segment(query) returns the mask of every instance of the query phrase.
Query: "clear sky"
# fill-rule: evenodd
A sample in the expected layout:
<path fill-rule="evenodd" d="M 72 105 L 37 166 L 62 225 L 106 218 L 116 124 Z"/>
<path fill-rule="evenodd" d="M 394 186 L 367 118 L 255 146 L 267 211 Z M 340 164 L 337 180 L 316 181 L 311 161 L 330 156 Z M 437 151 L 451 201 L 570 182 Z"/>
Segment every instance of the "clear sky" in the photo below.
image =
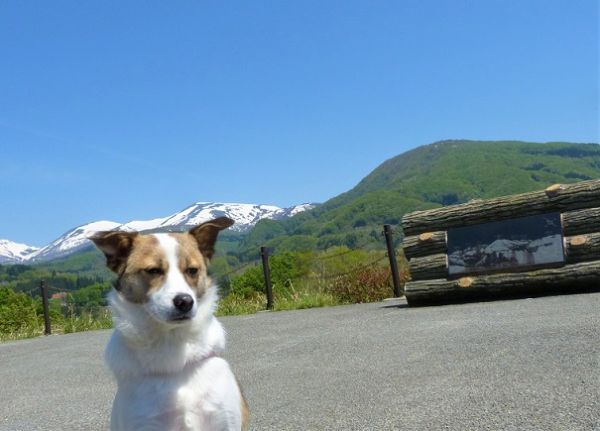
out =
<path fill-rule="evenodd" d="M 598 68 L 599 17 L 597 0 L 564 0 L 310 1 L 36 1 L 2 0 L 0 8 L 0 238 L 42 246 L 74 226 L 101 219 L 121 222 L 165 216 L 198 201 L 261 203 L 288 206 L 304 202 L 321 202 L 350 189 L 382 161 L 420 145 L 447 138 L 598 142 L 599 99 Z"/>

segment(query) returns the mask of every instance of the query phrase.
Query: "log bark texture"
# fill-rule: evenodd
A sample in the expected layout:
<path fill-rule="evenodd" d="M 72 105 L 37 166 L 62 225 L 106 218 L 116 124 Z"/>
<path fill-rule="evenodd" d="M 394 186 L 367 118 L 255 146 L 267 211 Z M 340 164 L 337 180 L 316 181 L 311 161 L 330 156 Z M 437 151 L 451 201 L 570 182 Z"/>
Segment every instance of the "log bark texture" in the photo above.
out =
<path fill-rule="evenodd" d="M 427 256 L 414 258 L 410 260 L 409 267 L 411 277 L 413 280 L 430 279 L 442 278 L 448 276 L 448 258 L 446 253 L 441 253 Z"/>
<path fill-rule="evenodd" d="M 563 232 L 565 236 L 572 236 L 596 232 L 600 232 L 600 207 L 572 211 L 562 212 Z M 431 233 L 431 237 L 426 240 L 422 240 L 420 235 L 414 235 L 405 237 L 403 241 L 403 247 L 405 254 L 408 259 L 439 253 L 447 253 L 447 242 L 446 231 L 436 231 Z"/>
<path fill-rule="evenodd" d="M 561 185 L 550 193 L 543 191 L 532 192 L 486 200 L 478 200 L 442 208 L 415 212 L 405 215 L 401 221 L 405 236 L 415 235 L 424 232 L 442 231 L 452 227 L 472 225 L 482 223 L 553 212 L 560 212 L 571 211 L 593 207 L 600 207 L 600 180 L 591 180 L 570 184 Z"/>
<path fill-rule="evenodd" d="M 600 261 L 593 261 L 569 265 L 559 268 L 542 269 L 525 273 L 508 273 L 480 276 L 470 276 L 468 284 L 462 279 L 452 280 L 442 279 L 414 281 L 407 282 L 405 286 L 405 294 L 409 305 L 419 305 L 428 303 L 469 300 L 473 298 L 512 294 L 563 292 L 579 291 L 583 289 L 600 289 Z"/>
<path fill-rule="evenodd" d="M 562 215 L 562 221 L 564 236 L 570 236 L 593 232 L 600 232 L 600 207 L 564 212 Z"/>
<path fill-rule="evenodd" d="M 565 239 L 567 262 L 571 263 L 595 260 L 600 260 L 600 232 L 592 233 L 569 237 Z"/>
<path fill-rule="evenodd" d="M 403 241 L 403 249 L 407 259 L 411 259 L 415 257 L 424 256 L 439 253 L 447 253 L 446 231 L 437 231 L 435 232 L 431 232 L 432 235 L 427 239 L 423 239 L 422 235 L 417 235 L 405 237 Z"/>

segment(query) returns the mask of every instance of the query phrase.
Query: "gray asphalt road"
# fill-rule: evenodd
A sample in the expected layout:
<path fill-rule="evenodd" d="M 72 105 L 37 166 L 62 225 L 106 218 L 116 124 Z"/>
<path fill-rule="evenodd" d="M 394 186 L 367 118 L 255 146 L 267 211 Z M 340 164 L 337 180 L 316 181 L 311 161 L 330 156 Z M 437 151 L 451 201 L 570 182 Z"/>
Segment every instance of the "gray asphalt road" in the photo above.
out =
<path fill-rule="evenodd" d="M 400 301 L 299 311 L 270 313 L 222 319 L 229 333 L 229 358 L 241 381 L 251 406 L 254 430 L 600 430 L 600 293 L 407 309 Z M 0 430 L 93 430 L 106 429 L 114 385 L 102 362 L 101 354 L 109 333 L 101 331 L 0 344 Z"/>

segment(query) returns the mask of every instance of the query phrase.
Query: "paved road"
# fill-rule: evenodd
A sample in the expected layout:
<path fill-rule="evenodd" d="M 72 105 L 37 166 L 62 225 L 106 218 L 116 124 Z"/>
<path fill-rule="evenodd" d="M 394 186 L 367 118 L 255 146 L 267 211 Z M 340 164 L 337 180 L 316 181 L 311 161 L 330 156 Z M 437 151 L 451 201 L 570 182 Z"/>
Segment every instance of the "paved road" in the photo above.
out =
<path fill-rule="evenodd" d="M 600 293 L 407 309 L 400 301 L 299 311 L 270 313 L 222 319 L 229 333 L 229 358 L 243 385 L 252 410 L 252 430 L 600 430 Z M 114 385 L 101 360 L 101 354 L 109 332 L 99 331 L 0 344 L 0 430 L 106 430 Z"/>

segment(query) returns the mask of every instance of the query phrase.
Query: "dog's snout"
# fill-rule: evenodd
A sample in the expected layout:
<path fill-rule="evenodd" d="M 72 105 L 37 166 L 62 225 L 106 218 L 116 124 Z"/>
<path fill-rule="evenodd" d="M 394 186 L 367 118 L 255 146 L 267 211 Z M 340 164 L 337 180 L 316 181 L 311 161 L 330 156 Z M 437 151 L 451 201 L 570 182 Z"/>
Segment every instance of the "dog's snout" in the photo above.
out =
<path fill-rule="evenodd" d="M 176 309 L 184 313 L 189 312 L 192 308 L 194 304 L 194 301 L 192 296 L 188 294 L 178 294 L 173 298 L 173 303 Z"/>

